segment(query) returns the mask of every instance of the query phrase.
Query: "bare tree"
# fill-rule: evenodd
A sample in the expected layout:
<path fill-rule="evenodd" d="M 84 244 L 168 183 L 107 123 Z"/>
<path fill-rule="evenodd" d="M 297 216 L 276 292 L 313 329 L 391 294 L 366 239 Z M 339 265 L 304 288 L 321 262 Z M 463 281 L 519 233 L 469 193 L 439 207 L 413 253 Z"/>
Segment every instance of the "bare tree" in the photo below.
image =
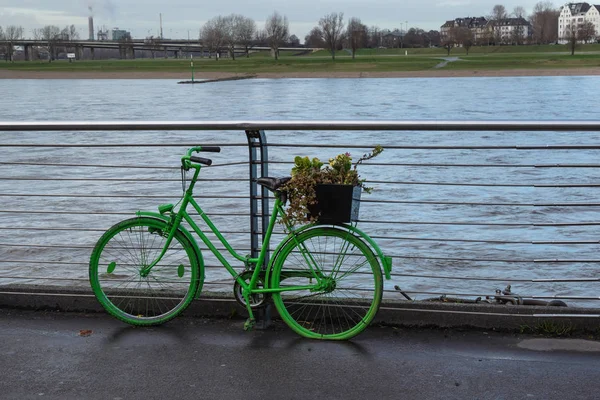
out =
<path fill-rule="evenodd" d="M 577 35 L 579 40 L 583 40 L 586 45 L 588 41 L 593 40 L 596 36 L 596 31 L 595 26 L 591 21 L 587 21 L 578 26 L 578 35 Z"/>
<path fill-rule="evenodd" d="M 491 18 L 495 20 L 499 20 L 507 18 L 507 12 L 505 6 L 500 4 L 498 4 L 493 7 Z"/>
<path fill-rule="evenodd" d="M 525 8 L 521 6 L 517 6 L 513 9 L 513 13 L 512 13 L 515 18 L 527 18 L 527 14 Z"/>
<path fill-rule="evenodd" d="M 343 20 L 343 13 L 338 13 L 334 12 L 324 16 L 324 17 L 319 20 L 319 27 L 322 34 L 322 38 L 329 50 L 332 56 L 332 59 L 335 60 L 335 53 L 338 47 L 342 43 L 344 25 Z"/>
<path fill-rule="evenodd" d="M 2 53 L 4 55 L 5 61 L 8 60 L 8 56 L 6 46 L 2 44 L 0 44 L 0 53 Z M 3 30 L 2 26 L 0 26 L 0 42 L 4 41 L 5 39 L 4 31 Z"/>
<path fill-rule="evenodd" d="M 261 29 L 256 31 L 254 41 L 256 45 L 261 46 L 270 46 L 269 38 L 265 29 Z"/>
<path fill-rule="evenodd" d="M 286 16 L 281 16 L 276 10 L 272 15 L 267 18 L 265 26 L 265 30 L 269 40 L 270 47 L 275 58 L 277 60 L 279 56 L 279 49 L 280 45 L 288 39 L 289 35 L 289 24 Z"/>
<path fill-rule="evenodd" d="M 565 33 L 565 38 L 567 41 L 567 45 L 570 51 L 571 51 L 571 55 L 574 55 L 579 40 L 578 33 L 578 27 L 575 25 L 571 25 L 566 28 Z"/>
<path fill-rule="evenodd" d="M 231 58 L 235 61 L 235 46 L 238 40 L 238 33 L 239 29 L 238 27 L 243 16 L 236 14 L 231 14 L 231 15 L 224 17 L 225 25 L 225 36 L 224 40 Z"/>
<path fill-rule="evenodd" d="M 352 58 L 355 59 L 356 50 L 363 46 L 364 41 L 366 32 L 366 26 L 362 24 L 361 20 L 353 16 L 349 21 L 347 28 L 346 36 L 348 40 L 349 47 L 351 48 L 352 54 Z"/>
<path fill-rule="evenodd" d="M 156 51 L 160 51 L 162 47 L 161 44 L 160 37 L 150 36 L 145 39 L 145 43 L 148 47 L 151 53 L 151 57 L 155 60 Z"/>
<path fill-rule="evenodd" d="M 442 37 L 441 42 L 442 46 L 446 49 L 447 53 L 448 57 L 449 56 L 451 51 L 454 47 L 456 43 L 456 38 L 457 28 L 452 28 L 447 31 L 447 33 Z"/>
<path fill-rule="evenodd" d="M 256 43 L 255 39 L 257 31 L 256 25 L 255 21 L 251 18 L 247 17 L 242 17 L 239 23 L 238 29 L 238 38 L 239 44 L 243 46 L 245 51 L 246 57 L 249 58 L 249 51 Z"/>
<path fill-rule="evenodd" d="M 293 34 L 288 39 L 288 43 L 290 47 L 299 47 L 300 45 L 300 40 L 297 36 Z"/>
<path fill-rule="evenodd" d="M 13 62 L 14 48 L 13 41 L 22 39 L 24 30 L 22 26 L 11 25 L 7 26 L 4 35 L 4 40 L 6 41 L 6 45 L 5 45 L 9 61 Z"/>
<path fill-rule="evenodd" d="M 376 48 L 380 46 L 381 44 L 381 30 L 376 26 L 370 26 L 372 27 L 368 28 L 367 34 L 368 36 L 366 40 L 367 40 L 367 47 L 372 48 Z"/>
<path fill-rule="evenodd" d="M 76 27 L 73 25 L 69 25 L 71 26 L 67 26 L 61 31 L 60 35 L 60 39 L 64 42 L 65 42 L 65 49 L 69 49 L 73 47 L 70 42 L 74 41 L 79 39 L 79 34 L 77 31 Z"/>
<path fill-rule="evenodd" d="M 323 42 L 321 32 L 319 28 L 318 27 L 314 27 L 309 33 L 309 34 L 305 36 L 305 40 L 304 43 L 306 47 L 318 48 L 322 48 L 325 47 L 325 43 Z"/>
<path fill-rule="evenodd" d="M 221 16 L 217 16 L 206 22 L 201 31 L 201 39 L 203 43 L 209 49 L 209 59 L 213 52 L 217 61 L 219 60 L 219 55 L 221 48 L 225 45 L 227 33 L 227 27 L 226 29 L 227 22 L 225 18 Z"/>
<path fill-rule="evenodd" d="M 558 41 L 558 20 L 560 12 L 554 6 L 551 1 L 541 1 L 535 4 L 532 14 L 529 18 L 533 31 L 533 38 L 536 43 L 540 44 L 544 44 Z"/>
<path fill-rule="evenodd" d="M 462 46 L 465 50 L 467 56 L 470 49 L 474 43 L 474 37 L 473 33 L 469 28 L 465 27 L 458 27 L 454 29 L 453 35 L 454 37 L 454 41 Z"/>

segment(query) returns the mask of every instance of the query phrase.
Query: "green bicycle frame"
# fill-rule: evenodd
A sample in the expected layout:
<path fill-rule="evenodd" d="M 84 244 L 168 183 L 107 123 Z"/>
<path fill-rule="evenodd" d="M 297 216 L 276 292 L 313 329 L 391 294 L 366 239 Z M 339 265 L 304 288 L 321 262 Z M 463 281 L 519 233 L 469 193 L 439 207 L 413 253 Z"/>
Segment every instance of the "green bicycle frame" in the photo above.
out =
<path fill-rule="evenodd" d="M 318 274 L 313 271 L 317 285 L 303 286 L 292 286 L 274 289 L 268 287 L 268 282 L 264 282 L 264 288 L 257 288 L 257 284 L 261 270 L 259 266 L 263 265 L 270 240 L 278 217 L 283 216 L 284 212 L 281 200 L 276 198 L 263 244 L 257 258 L 248 257 L 238 254 L 198 204 L 193 197 L 193 190 L 202 167 L 196 163 L 189 166 L 195 170 L 189 186 L 181 201 L 181 205 L 177 213 L 171 215 L 171 227 L 162 251 L 152 263 L 141 270 L 142 276 L 147 276 L 155 265 L 159 262 L 166 252 L 172 240 L 182 221 L 186 221 L 202 241 L 248 294 L 304 290 L 313 290 L 322 281 Z M 250 283 L 245 282 L 192 218 L 186 210 L 190 203 L 208 227 L 234 258 L 246 264 L 251 264 L 255 266 Z M 138 211 L 136 215 L 145 216 L 163 217 L 163 214 L 158 214 L 151 212 Z M 295 237 L 294 232 L 290 235 Z M 183 158 L 185 160 L 188 156 Z"/>
<path fill-rule="evenodd" d="M 159 207 L 160 214 L 150 212 L 138 211 L 136 215 L 156 217 L 167 220 L 165 213 L 170 211 L 170 219 L 168 219 L 170 230 L 162 251 L 156 259 L 141 271 L 142 276 L 147 276 L 152 268 L 159 262 L 166 252 L 182 222 L 186 221 L 202 241 L 217 258 L 242 288 L 244 297 L 254 294 L 275 293 L 287 291 L 310 290 L 317 290 L 323 281 L 322 275 L 312 266 L 316 264 L 311 253 L 305 247 L 302 251 L 302 255 L 309 266 L 310 272 L 317 283 L 309 286 L 287 286 L 283 288 L 269 288 L 269 272 L 276 258 L 278 251 L 291 240 L 296 240 L 298 234 L 316 225 L 309 225 L 296 229 L 286 223 L 286 228 L 290 233 L 279 245 L 275 251 L 275 256 L 270 261 L 266 269 L 265 281 L 262 288 L 258 288 L 257 285 L 277 218 L 284 216 L 283 204 L 280 198 L 276 197 L 269 223 L 258 257 L 254 258 L 238 254 L 229 243 L 193 198 L 193 191 L 202 167 L 200 164 L 193 163 L 190 159 L 191 153 L 198 148 L 191 148 L 186 156 L 182 157 L 182 166 L 187 169 L 194 169 L 194 173 L 189 185 L 182 198 L 179 210 L 174 214 L 171 205 Z M 246 283 L 191 217 L 186 210 L 190 203 L 208 227 L 233 257 L 247 265 L 254 265 L 254 270 L 250 282 Z M 340 225 L 347 229 L 349 233 L 355 234 L 369 243 L 381 260 L 386 278 L 390 280 L 391 258 L 384 256 L 377 244 L 367 235 L 353 225 Z"/>

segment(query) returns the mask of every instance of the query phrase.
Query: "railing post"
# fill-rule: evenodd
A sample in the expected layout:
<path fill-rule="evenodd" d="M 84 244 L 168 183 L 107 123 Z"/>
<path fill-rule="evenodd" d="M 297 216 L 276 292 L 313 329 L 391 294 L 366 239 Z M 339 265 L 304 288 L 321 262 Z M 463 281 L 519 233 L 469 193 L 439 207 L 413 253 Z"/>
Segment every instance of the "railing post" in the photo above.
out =
<path fill-rule="evenodd" d="M 260 177 L 268 176 L 268 154 L 266 136 L 264 130 L 246 130 L 249 148 L 250 184 L 250 217 L 251 239 L 251 257 L 257 258 L 260 252 L 261 244 L 259 241 L 259 224 L 258 201 L 258 188 L 257 179 L 259 178 L 258 171 L 258 164 L 260 164 Z M 266 236 L 266 232 L 269 222 L 269 207 L 268 190 L 262 186 L 261 191 L 261 202 L 262 214 L 261 225 L 263 242 Z M 267 251 L 265 258 L 264 265 L 267 265 L 269 260 L 269 252 Z"/>

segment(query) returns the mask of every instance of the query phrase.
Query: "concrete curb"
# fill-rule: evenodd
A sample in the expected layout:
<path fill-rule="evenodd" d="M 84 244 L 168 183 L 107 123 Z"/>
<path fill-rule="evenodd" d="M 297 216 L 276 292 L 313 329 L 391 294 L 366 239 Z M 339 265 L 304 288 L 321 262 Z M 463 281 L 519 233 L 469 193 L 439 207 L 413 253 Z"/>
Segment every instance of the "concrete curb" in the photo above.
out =
<path fill-rule="evenodd" d="M 384 301 L 374 322 L 397 326 L 407 326 L 453 328 L 468 328 L 506 330 L 529 330 L 534 331 L 544 325 L 546 330 L 567 328 L 571 330 L 596 332 L 600 331 L 600 309 L 536 306 L 514 306 L 483 304 L 472 304 L 408 301 Z M 105 312 L 98 302 L 90 289 L 69 289 L 53 287 L 20 285 L 0 288 L 0 308 L 44 310 L 59 310 L 69 312 Z M 203 292 L 200 298 L 192 303 L 185 312 L 186 316 L 221 317 L 246 316 L 246 310 L 237 303 L 229 293 L 213 293 Z M 276 318 L 276 312 L 273 307 L 272 315 Z"/>

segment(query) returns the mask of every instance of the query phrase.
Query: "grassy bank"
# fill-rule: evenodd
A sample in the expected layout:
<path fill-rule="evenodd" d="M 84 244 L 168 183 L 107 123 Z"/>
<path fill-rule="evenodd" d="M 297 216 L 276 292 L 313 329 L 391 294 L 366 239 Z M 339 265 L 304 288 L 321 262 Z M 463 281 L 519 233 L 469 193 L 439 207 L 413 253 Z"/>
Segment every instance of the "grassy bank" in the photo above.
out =
<path fill-rule="evenodd" d="M 235 60 L 224 58 L 217 61 L 213 58 L 195 58 L 194 63 L 196 73 L 213 72 L 242 74 L 246 73 L 255 74 L 266 73 L 285 74 L 321 72 L 326 73 L 339 73 L 423 71 L 433 70 L 446 56 L 446 50 L 438 48 L 429 49 L 359 49 L 356 59 L 352 59 L 348 51 L 339 51 L 334 62 L 327 51 L 320 51 L 312 53 L 284 52 L 277 61 L 270 57 L 269 52 L 255 52 L 248 58 L 242 57 Z M 471 70 L 492 71 L 518 69 L 556 69 L 595 68 L 600 67 L 600 44 L 581 45 L 574 57 L 570 55 L 565 45 L 528 46 L 492 46 L 472 47 L 468 56 L 463 48 L 454 48 L 449 56 L 460 57 L 459 61 L 449 63 L 440 70 L 452 71 Z M 60 60 L 49 63 L 44 61 L 20 62 L 0 62 L 0 70 L 55 72 L 83 72 L 94 73 L 113 72 L 117 73 L 138 72 L 190 72 L 190 59 L 156 59 L 112 60 L 83 60 L 70 63 L 65 60 Z"/>

